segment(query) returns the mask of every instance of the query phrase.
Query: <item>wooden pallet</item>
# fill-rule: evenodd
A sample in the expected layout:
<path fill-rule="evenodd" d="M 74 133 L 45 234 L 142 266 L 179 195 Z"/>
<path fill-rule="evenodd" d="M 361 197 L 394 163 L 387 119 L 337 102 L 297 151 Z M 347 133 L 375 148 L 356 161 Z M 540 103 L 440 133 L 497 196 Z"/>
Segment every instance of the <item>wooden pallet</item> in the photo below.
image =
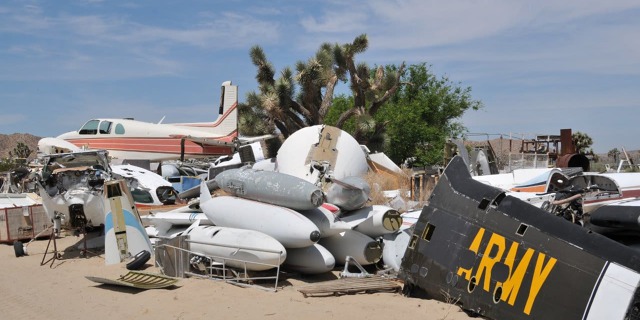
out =
<path fill-rule="evenodd" d="M 367 277 L 363 278 L 345 278 L 308 285 L 298 288 L 298 291 L 302 293 L 305 298 L 312 295 L 318 296 L 325 295 L 338 295 L 362 293 L 385 292 L 400 292 L 402 288 L 401 284 L 394 280 L 378 277 Z"/>

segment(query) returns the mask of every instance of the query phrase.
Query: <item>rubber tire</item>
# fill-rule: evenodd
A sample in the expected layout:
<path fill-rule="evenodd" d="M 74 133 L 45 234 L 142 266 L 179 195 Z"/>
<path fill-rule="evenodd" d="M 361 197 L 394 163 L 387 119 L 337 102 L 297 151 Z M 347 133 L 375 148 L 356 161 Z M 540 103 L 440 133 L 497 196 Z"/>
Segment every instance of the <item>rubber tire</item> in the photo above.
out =
<path fill-rule="evenodd" d="M 136 254 L 133 258 L 133 260 L 126 264 L 126 269 L 129 270 L 138 270 L 150 259 L 151 255 L 149 251 L 145 250 L 144 250 Z"/>
<path fill-rule="evenodd" d="M 22 242 L 16 240 L 13 244 L 15 255 L 17 257 L 21 257 L 25 255 L 24 248 Z"/>
<path fill-rule="evenodd" d="M 402 294 L 406 297 L 412 297 L 414 293 L 414 285 L 410 283 L 405 283 L 402 289 Z"/>

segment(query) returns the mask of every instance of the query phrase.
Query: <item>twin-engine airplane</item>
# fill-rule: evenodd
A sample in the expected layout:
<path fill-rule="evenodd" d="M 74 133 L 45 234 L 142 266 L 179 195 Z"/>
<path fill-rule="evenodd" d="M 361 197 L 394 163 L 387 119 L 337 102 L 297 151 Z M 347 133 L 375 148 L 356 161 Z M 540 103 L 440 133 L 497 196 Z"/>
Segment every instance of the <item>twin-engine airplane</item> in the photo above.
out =
<path fill-rule="evenodd" d="M 405 282 L 404 292 L 409 295 L 424 292 L 430 297 L 446 301 L 456 300 L 465 310 L 492 319 L 640 319 L 640 257 L 638 251 L 509 195 L 505 191 L 472 179 L 462 158 L 456 156 L 448 165 L 419 217 L 400 267 L 400 276 Z"/>
<path fill-rule="evenodd" d="M 165 160 L 173 160 L 188 157 L 212 157 L 232 154 L 238 146 L 238 140 L 237 119 L 238 87 L 227 81 L 222 84 L 221 100 L 218 117 L 215 122 L 181 123 L 166 124 L 142 122 L 130 119 L 98 118 L 87 121 L 79 130 L 65 133 L 57 137 L 84 149 L 101 149 L 108 150 L 112 161 L 116 163 L 126 160 L 148 160 L 153 162 Z"/>

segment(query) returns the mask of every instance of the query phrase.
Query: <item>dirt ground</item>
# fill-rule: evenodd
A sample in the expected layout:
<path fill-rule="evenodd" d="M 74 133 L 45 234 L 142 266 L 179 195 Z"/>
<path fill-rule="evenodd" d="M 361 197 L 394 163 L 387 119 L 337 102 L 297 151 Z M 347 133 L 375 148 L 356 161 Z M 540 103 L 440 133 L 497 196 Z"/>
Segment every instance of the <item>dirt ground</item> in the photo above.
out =
<path fill-rule="evenodd" d="M 67 319 L 71 318 L 156 319 L 255 319 L 259 318 L 282 319 L 298 319 L 302 316 L 306 319 L 471 319 L 456 306 L 436 301 L 405 297 L 398 293 L 390 292 L 364 293 L 336 296 L 312 296 L 305 298 L 297 289 L 308 284 L 337 278 L 336 273 L 312 277 L 281 277 L 275 292 L 249 287 L 243 287 L 212 279 L 186 278 L 180 279 L 175 287 L 165 289 L 143 290 L 100 284 L 88 280 L 86 276 L 102 277 L 115 279 L 127 273 L 124 263 L 105 267 L 103 255 L 95 253 L 82 258 L 76 246 L 83 237 L 67 236 L 57 240 L 58 249 L 64 250 L 62 258 L 41 266 L 48 240 L 37 240 L 27 246 L 27 256 L 16 257 L 12 245 L 0 244 L 0 293 L 0 313 L 2 319 Z M 152 257 L 144 271 L 158 273 Z"/>

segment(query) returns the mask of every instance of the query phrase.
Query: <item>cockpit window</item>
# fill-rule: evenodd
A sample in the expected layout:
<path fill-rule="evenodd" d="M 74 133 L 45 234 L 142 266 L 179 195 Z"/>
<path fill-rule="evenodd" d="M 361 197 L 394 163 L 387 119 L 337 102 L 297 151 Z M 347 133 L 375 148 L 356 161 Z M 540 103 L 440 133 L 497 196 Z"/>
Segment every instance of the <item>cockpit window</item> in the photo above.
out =
<path fill-rule="evenodd" d="M 108 121 L 103 121 L 100 123 L 99 130 L 100 134 L 109 134 L 111 129 L 112 122 Z"/>
<path fill-rule="evenodd" d="M 162 203 L 166 205 L 171 204 L 175 204 L 177 194 L 175 190 L 172 186 L 161 186 L 156 189 L 156 193 L 159 199 Z"/>
<path fill-rule="evenodd" d="M 122 124 L 118 123 L 115 127 L 115 134 L 124 134 L 125 132 L 124 126 Z"/>
<path fill-rule="evenodd" d="M 80 129 L 79 134 L 97 134 L 98 130 L 99 120 L 90 120 Z"/>
<path fill-rule="evenodd" d="M 152 195 L 146 190 L 136 188 L 136 189 L 131 190 L 131 193 L 133 198 L 135 202 L 142 203 L 153 203 L 154 201 Z"/>

